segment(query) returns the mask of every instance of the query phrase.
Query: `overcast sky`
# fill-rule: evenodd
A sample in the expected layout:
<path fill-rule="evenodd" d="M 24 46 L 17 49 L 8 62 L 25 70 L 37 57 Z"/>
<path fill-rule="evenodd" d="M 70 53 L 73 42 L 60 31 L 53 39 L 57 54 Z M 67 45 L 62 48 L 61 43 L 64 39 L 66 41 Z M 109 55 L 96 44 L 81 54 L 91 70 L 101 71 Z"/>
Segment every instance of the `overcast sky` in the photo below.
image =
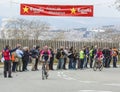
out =
<path fill-rule="evenodd" d="M 117 0 L 1 0 L 0 3 L 0 17 L 22 17 L 28 19 L 33 18 L 33 17 L 29 16 L 21 16 L 20 13 L 20 3 L 26 3 L 30 4 L 28 3 L 36 4 L 34 3 L 41 4 L 48 4 L 61 5 L 65 4 L 63 5 L 94 5 L 94 17 L 90 18 L 78 17 L 43 17 L 37 16 L 35 17 L 34 18 L 39 18 L 48 22 L 55 28 L 57 27 L 59 28 L 63 27 L 61 28 L 67 28 L 71 27 L 71 28 L 75 27 L 79 27 L 80 26 L 78 25 L 82 25 L 80 27 L 84 26 L 92 25 L 91 24 L 91 22 L 93 22 L 92 26 L 97 25 L 104 25 L 104 23 L 106 23 L 106 25 L 108 21 L 109 24 L 111 20 L 112 22 L 120 24 L 120 21 L 117 20 L 120 18 L 120 12 L 115 8 L 114 3 Z M 107 22 L 104 22 L 105 20 L 106 19 L 107 19 Z M 63 22 L 64 20 L 64 24 Z"/>

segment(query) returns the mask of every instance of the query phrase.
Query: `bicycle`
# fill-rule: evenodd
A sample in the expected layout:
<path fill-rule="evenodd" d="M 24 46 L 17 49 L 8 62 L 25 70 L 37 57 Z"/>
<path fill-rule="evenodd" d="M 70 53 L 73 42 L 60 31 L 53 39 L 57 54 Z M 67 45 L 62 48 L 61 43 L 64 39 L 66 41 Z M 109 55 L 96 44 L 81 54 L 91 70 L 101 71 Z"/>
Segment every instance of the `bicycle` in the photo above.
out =
<path fill-rule="evenodd" d="M 93 69 L 95 72 L 98 68 L 101 72 L 103 68 L 103 66 L 102 60 L 104 59 L 101 59 L 100 61 L 96 59 L 94 59 Z"/>
<path fill-rule="evenodd" d="M 48 76 L 46 68 L 46 62 L 44 61 L 42 65 L 42 80 L 49 78 L 48 77 Z"/>

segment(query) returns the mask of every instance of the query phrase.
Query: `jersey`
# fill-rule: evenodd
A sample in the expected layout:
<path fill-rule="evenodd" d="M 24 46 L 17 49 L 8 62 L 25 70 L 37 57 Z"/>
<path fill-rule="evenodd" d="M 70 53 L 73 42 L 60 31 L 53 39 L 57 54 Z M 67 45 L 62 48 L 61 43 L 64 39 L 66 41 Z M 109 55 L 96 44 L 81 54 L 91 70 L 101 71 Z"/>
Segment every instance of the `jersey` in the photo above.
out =
<path fill-rule="evenodd" d="M 51 54 L 50 50 L 44 51 L 43 49 L 40 54 L 41 54 L 43 60 L 44 59 L 46 62 Z"/>
<path fill-rule="evenodd" d="M 103 55 L 102 51 L 98 51 L 96 54 L 97 56 L 96 57 L 98 61 L 101 61 L 102 57 L 103 59 Z"/>

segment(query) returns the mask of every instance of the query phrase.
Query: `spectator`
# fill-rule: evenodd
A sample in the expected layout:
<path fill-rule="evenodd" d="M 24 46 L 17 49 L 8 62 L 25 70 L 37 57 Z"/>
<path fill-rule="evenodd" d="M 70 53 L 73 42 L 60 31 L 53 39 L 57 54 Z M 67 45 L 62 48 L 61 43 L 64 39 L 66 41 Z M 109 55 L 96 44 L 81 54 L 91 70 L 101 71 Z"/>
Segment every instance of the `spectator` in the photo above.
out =
<path fill-rule="evenodd" d="M 78 58 L 78 54 L 76 48 L 74 51 L 74 59 L 72 63 L 73 69 L 76 70 L 76 65 Z"/>
<path fill-rule="evenodd" d="M 22 47 L 19 47 L 16 51 L 17 56 L 18 60 L 17 70 L 20 72 L 22 72 L 22 67 L 23 63 L 22 60 L 23 54 Z"/>
<path fill-rule="evenodd" d="M 74 58 L 73 47 L 71 47 L 69 51 L 69 56 L 68 54 L 69 59 L 69 63 L 68 67 L 69 69 L 73 69 L 73 65 L 72 65 Z"/>
<path fill-rule="evenodd" d="M 63 69 L 66 70 L 66 65 L 68 57 L 68 54 L 69 50 L 67 46 L 64 50 L 65 54 L 64 61 Z"/>
<path fill-rule="evenodd" d="M 11 56 L 12 64 L 13 62 L 12 68 L 12 72 L 16 72 L 17 71 L 18 59 L 16 53 L 17 52 L 13 52 Z"/>
<path fill-rule="evenodd" d="M 32 62 L 32 69 L 30 70 L 35 71 L 36 69 L 35 70 L 36 59 L 38 59 L 38 54 L 36 50 L 36 46 L 34 45 L 32 49 L 30 51 Z"/>
<path fill-rule="evenodd" d="M 113 62 L 113 68 L 117 68 L 116 63 L 117 65 L 117 61 L 118 51 L 115 46 L 112 50 Z"/>
<path fill-rule="evenodd" d="M 11 73 L 12 73 L 11 68 L 11 53 L 15 51 L 19 48 L 20 45 L 18 44 L 16 48 L 12 50 L 11 49 L 9 45 L 6 45 L 4 50 L 2 51 L 2 55 L 5 60 L 4 63 L 4 78 L 6 78 L 7 76 L 7 71 L 8 73 L 8 77 L 10 78 L 12 78 Z"/>
<path fill-rule="evenodd" d="M 63 48 L 64 47 L 61 47 L 59 52 L 57 52 L 61 55 L 58 56 L 60 56 L 58 60 L 58 64 L 57 69 L 63 69 L 64 62 L 64 58 L 65 54 Z"/>
<path fill-rule="evenodd" d="M 23 64 L 22 71 L 28 71 L 27 67 L 30 59 L 30 55 L 29 48 L 28 47 L 24 47 L 23 50 L 23 59 L 22 57 L 23 61 Z"/>
<path fill-rule="evenodd" d="M 51 70 L 55 70 L 53 69 L 54 57 L 54 53 L 53 48 L 50 48 L 51 55 L 50 59 L 49 68 Z"/>
<path fill-rule="evenodd" d="M 85 51 L 86 55 L 86 63 L 84 65 L 85 68 L 89 68 L 88 67 L 89 55 L 89 48 L 87 47 Z"/>
<path fill-rule="evenodd" d="M 84 49 L 85 48 L 81 49 L 79 55 L 80 53 L 79 57 L 80 55 L 80 69 L 83 69 L 84 59 L 85 56 Z"/>
<path fill-rule="evenodd" d="M 105 50 L 104 48 L 102 52 L 104 56 L 104 65 L 107 69 L 109 67 L 110 57 L 111 57 L 111 53 L 109 49 L 110 48 L 105 48 Z"/>
<path fill-rule="evenodd" d="M 93 47 L 94 46 L 92 46 L 89 52 L 90 58 L 90 68 L 92 68 L 93 64 L 94 54 L 93 49 L 94 51 Z"/>
<path fill-rule="evenodd" d="M 37 57 L 35 63 L 35 70 L 38 71 L 38 65 L 40 54 L 40 46 L 36 46 L 35 53 L 36 51 L 36 55 Z"/>

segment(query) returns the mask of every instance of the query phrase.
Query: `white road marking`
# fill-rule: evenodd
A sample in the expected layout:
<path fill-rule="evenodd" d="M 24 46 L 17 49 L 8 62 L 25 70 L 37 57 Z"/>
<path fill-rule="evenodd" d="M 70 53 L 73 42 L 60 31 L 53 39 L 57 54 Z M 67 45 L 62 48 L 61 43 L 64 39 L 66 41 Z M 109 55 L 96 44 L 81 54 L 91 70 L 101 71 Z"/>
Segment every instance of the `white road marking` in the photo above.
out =
<path fill-rule="evenodd" d="M 85 83 L 89 83 L 87 84 L 92 83 L 99 83 L 96 81 L 80 81 L 78 82 Z"/>
<path fill-rule="evenodd" d="M 120 86 L 120 83 L 113 83 L 109 84 L 105 84 L 103 85 L 112 86 Z"/>
<path fill-rule="evenodd" d="M 77 92 L 111 92 L 113 91 L 108 91 L 96 90 L 80 90 Z"/>
<path fill-rule="evenodd" d="M 63 74 L 63 72 L 60 73 Z"/>
<path fill-rule="evenodd" d="M 77 80 L 75 79 L 70 77 L 67 77 L 63 79 L 70 80 Z"/>
<path fill-rule="evenodd" d="M 57 76 L 61 77 L 59 76 L 62 76 L 58 74 Z"/>
<path fill-rule="evenodd" d="M 63 77 L 67 77 L 67 75 L 63 75 Z"/>
<path fill-rule="evenodd" d="M 57 76 L 64 78 L 62 79 L 71 80 L 77 80 L 66 75 L 62 72 L 58 72 Z"/>
<path fill-rule="evenodd" d="M 94 90 L 79 90 L 79 92 L 94 92 Z"/>
<path fill-rule="evenodd" d="M 58 77 L 61 77 L 61 75 L 59 71 L 57 74 Z"/>
<path fill-rule="evenodd" d="M 77 80 L 77 79 L 70 77 L 65 74 L 63 73 L 65 72 L 58 72 L 57 76 L 67 80 Z M 91 83 L 99 83 L 96 81 L 80 81 L 78 82 L 90 84 Z"/>

